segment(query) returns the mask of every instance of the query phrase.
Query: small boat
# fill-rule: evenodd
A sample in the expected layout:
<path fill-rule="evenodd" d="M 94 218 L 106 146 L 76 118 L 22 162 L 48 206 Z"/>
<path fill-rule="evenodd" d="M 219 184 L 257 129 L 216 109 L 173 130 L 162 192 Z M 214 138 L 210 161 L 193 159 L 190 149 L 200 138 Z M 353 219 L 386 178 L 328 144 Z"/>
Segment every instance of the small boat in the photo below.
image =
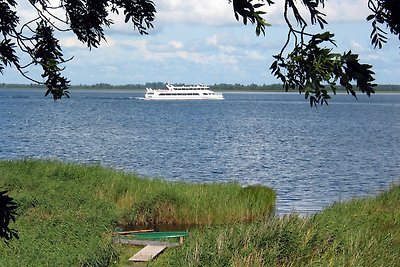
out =
<path fill-rule="evenodd" d="M 118 232 L 115 233 L 116 237 L 112 238 L 114 243 L 136 245 L 142 246 L 151 245 L 164 245 L 168 247 L 175 247 L 181 245 L 183 242 L 184 238 L 189 236 L 189 232 L 185 231 L 165 232 L 151 232 L 146 230 L 141 232 L 136 231 Z M 175 241 L 179 240 L 179 243 L 172 243 L 169 241 Z"/>
<path fill-rule="evenodd" d="M 166 83 L 166 89 L 156 89 L 146 88 L 146 91 L 144 99 L 147 100 L 223 100 L 224 98 L 222 94 L 213 92 L 208 86 L 204 85 L 176 86 L 171 85 Z"/>
<path fill-rule="evenodd" d="M 135 231 L 119 232 L 115 233 L 129 239 L 150 240 L 158 240 L 170 238 L 176 238 L 187 237 L 190 233 L 186 231 L 164 232 L 154 232 L 150 230 L 146 230 L 142 231 Z"/>

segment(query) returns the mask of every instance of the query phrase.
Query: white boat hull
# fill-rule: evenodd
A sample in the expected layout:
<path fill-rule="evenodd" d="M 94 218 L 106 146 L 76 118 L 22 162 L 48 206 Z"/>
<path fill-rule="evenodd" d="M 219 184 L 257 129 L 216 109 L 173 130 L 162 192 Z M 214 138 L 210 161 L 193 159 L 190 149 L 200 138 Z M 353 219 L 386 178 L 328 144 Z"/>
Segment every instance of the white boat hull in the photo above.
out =
<path fill-rule="evenodd" d="M 192 97 L 176 96 L 172 97 L 164 96 L 151 96 L 149 97 L 145 97 L 142 99 L 147 100 L 224 100 L 224 98 L 222 97 Z"/>

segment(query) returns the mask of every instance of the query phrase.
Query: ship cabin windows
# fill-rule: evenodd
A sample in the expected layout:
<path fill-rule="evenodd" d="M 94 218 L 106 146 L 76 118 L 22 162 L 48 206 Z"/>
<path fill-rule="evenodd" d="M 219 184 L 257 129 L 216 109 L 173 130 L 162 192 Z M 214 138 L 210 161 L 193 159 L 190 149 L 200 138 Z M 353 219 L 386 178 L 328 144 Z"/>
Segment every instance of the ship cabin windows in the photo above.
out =
<path fill-rule="evenodd" d="M 160 93 L 159 96 L 190 96 L 188 95 L 193 96 L 199 96 L 199 93 Z"/>

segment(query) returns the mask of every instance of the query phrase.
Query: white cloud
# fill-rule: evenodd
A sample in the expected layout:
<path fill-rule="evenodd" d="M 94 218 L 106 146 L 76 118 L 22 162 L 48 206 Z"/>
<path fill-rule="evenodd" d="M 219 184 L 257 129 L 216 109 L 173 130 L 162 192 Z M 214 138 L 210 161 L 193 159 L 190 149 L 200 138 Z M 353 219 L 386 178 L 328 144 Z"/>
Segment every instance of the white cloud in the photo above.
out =
<path fill-rule="evenodd" d="M 111 39 L 112 46 L 104 46 L 94 51 L 97 56 L 91 56 L 90 52 L 85 52 L 92 60 L 85 60 L 86 64 L 125 64 L 130 61 L 135 62 L 145 62 L 150 65 L 155 64 L 169 64 L 178 60 L 180 65 L 184 66 L 188 64 L 190 65 L 195 64 L 211 66 L 222 66 L 227 65 L 232 67 L 238 64 L 240 58 L 255 55 L 244 51 L 239 51 L 233 46 L 222 45 L 218 43 L 214 44 L 207 44 L 206 40 L 198 40 L 206 46 L 196 47 L 190 46 L 181 41 L 176 40 L 166 41 L 163 39 L 152 40 L 126 39 L 117 40 Z M 77 48 L 77 46 L 70 45 L 69 48 Z M 82 59 L 83 53 L 78 57 Z M 74 44 L 71 39 L 71 44 Z M 79 61 L 77 64 L 81 64 Z"/>
<path fill-rule="evenodd" d="M 357 41 L 354 40 L 350 42 L 349 47 L 351 51 L 354 51 L 359 54 L 363 61 L 371 62 L 372 61 L 380 60 L 380 57 L 382 57 L 379 50 L 375 50 L 370 46 L 366 46 Z"/>
<path fill-rule="evenodd" d="M 367 50 L 363 45 L 358 42 L 354 40 L 353 39 L 350 43 L 350 49 L 352 50 L 362 52 L 360 51 L 365 51 Z"/>
<path fill-rule="evenodd" d="M 61 46 L 64 48 L 86 48 L 87 46 L 83 43 L 78 40 L 75 36 L 71 36 L 69 37 L 63 37 L 59 39 L 60 41 Z"/>
<path fill-rule="evenodd" d="M 264 55 L 264 54 L 259 51 L 253 50 L 249 50 L 251 51 L 245 51 L 245 54 L 248 59 L 251 60 L 261 61 L 266 59 Z"/>
<path fill-rule="evenodd" d="M 157 19 L 160 24 L 180 23 L 202 25 L 221 25 L 232 24 L 234 21 L 232 7 L 227 0 L 204 0 L 200 1 L 178 0 L 157 0 L 155 1 L 157 12 Z"/>
<path fill-rule="evenodd" d="M 231 26 L 242 24 L 235 20 L 232 4 L 229 4 L 227 0 L 204 0 L 200 1 L 178 0 L 155 0 L 157 11 L 157 19 L 161 25 L 165 24 L 176 23 L 194 24 L 198 25 Z M 326 19 L 330 22 L 359 21 L 364 21 L 369 12 L 367 0 L 337 0 L 335 1 L 325 1 L 325 7 L 320 11 L 327 15 Z M 268 13 L 264 15 L 265 19 L 273 25 L 284 24 L 283 14 L 284 0 L 276 0 L 274 5 L 269 6 L 264 2 L 263 10 Z M 297 5 L 306 17 L 309 18 L 309 14 L 305 9 L 302 3 L 298 0 Z"/>
<path fill-rule="evenodd" d="M 371 13 L 368 7 L 368 0 L 349 0 L 345 1 L 326 1 L 326 5 L 323 11 L 326 15 L 328 22 L 334 22 L 355 21 L 365 21 L 366 17 Z"/>
<path fill-rule="evenodd" d="M 319 11 L 326 15 L 324 18 L 330 23 L 342 22 L 357 21 L 365 21 L 366 17 L 370 14 L 368 7 L 368 0 L 337 0 L 333 1 L 325 1 L 325 7 L 320 6 Z M 270 6 L 265 6 L 264 9 L 267 13 L 264 17 L 267 21 L 273 25 L 279 25 L 286 24 L 283 17 L 284 11 L 284 0 L 276 0 L 274 5 Z M 305 19 L 309 19 L 310 16 L 304 5 L 299 1 L 297 1 L 297 6 Z"/>
<path fill-rule="evenodd" d="M 209 54 L 191 53 L 188 53 L 184 54 L 180 54 L 179 56 L 183 59 L 194 62 L 195 63 L 206 65 L 211 65 L 215 66 L 217 65 L 222 66 L 226 65 L 231 66 L 236 66 L 238 62 L 238 56 L 234 55 L 220 54 Z"/>
<path fill-rule="evenodd" d="M 157 9 L 155 24 L 161 27 L 170 24 L 188 24 L 201 25 L 224 26 L 237 26 L 242 24 L 235 20 L 232 4 L 229 4 L 227 0 L 204 0 L 200 1 L 190 0 L 154 0 Z M 359 21 L 364 21 L 369 12 L 367 0 L 337 0 L 333 1 L 325 1 L 325 8 L 321 11 L 326 13 L 328 22 Z M 284 22 L 283 17 L 283 12 L 284 0 L 276 0 L 274 5 L 268 6 L 264 1 L 265 7 L 262 9 L 268 13 L 265 16 L 266 20 L 274 25 L 281 24 Z M 111 27 L 118 31 L 128 31 L 132 32 L 132 24 L 124 24 L 124 18 L 122 12 L 118 15 L 111 13 L 110 18 L 116 23 Z M 36 13 L 28 2 L 19 3 L 18 10 L 23 22 L 29 20 L 35 17 Z M 61 10 L 53 10 L 56 16 L 63 18 L 65 17 L 65 11 Z M 51 0 L 50 3 L 54 6 L 59 5 L 59 0 Z M 303 6 L 299 0 L 297 4 L 304 11 Z"/>
<path fill-rule="evenodd" d="M 218 36 L 215 34 L 211 36 L 206 39 L 206 42 L 207 44 L 217 46 L 218 44 Z"/>
<path fill-rule="evenodd" d="M 183 48 L 184 45 L 180 42 L 178 41 L 173 41 L 175 40 L 169 42 L 169 44 L 173 47 L 177 49 Z"/>
<path fill-rule="evenodd" d="M 221 36 L 214 34 L 206 39 L 206 44 L 216 47 L 222 53 L 227 54 L 231 54 L 236 52 L 237 50 L 233 42 L 230 42 L 231 44 L 226 43 L 226 40 L 221 40 Z"/>

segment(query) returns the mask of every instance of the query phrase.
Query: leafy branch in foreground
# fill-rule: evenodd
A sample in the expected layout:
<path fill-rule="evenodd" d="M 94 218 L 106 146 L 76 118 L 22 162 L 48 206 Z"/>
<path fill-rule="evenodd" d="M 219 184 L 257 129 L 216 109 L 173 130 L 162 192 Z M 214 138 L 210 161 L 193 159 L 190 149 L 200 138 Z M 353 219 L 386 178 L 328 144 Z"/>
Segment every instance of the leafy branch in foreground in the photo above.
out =
<path fill-rule="evenodd" d="M 346 89 L 348 93 L 356 97 L 356 93 L 351 82 L 355 81 L 358 88 L 369 96 L 376 91 L 372 88 L 377 85 L 371 83 L 374 81 L 371 65 L 359 63 L 358 55 L 354 54 L 350 51 L 343 54 L 333 53 L 332 49 L 318 46 L 323 43 L 335 44 L 333 39 L 333 34 L 326 32 L 322 34 L 316 34 L 311 37 L 308 43 L 297 44 L 291 53 L 285 58 L 280 54 L 274 56 L 275 60 L 270 67 L 274 76 L 278 78 L 282 81 L 285 91 L 293 90 L 297 90 L 301 93 L 305 93 L 305 99 L 309 97 L 310 105 L 315 106 L 320 103 L 322 105 L 323 103 L 327 104 L 330 96 L 325 88 L 328 84 L 335 94 L 337 82 Z M 285 76 L 283 73 L 285 69 Z"/>
<path fill-rule="evenodd" d="M 290 89 L 297 89 L 300 93 L 304 92 L 306 100 L 309 96 L 310 105 L 315 106 L 318 104 L 328 104 L 330 96 L 324 86 L 329 85 L 335 95 L 337 80 L 344 88 L 356 98 L 356 94 L 351 83 L 355 79 L 360 90 L 370 96 L 374 91 L 372 82 L 374 73 L 370 70 L 372 66 L 358 63 L 358 55 L 349 51 L 341 55 L 332 51 L 336 45 L 334 39 L 334 34 L 328 32 L 313 34 L 306 31 L 309 26 L 307 20 L 302 16 L 299 8 L 293 0 L 286 0 L 284 8 L 284 17 L 288 27 L 287 40 L 280 53 L 274 56 L 275 60 L 272 64 L 270 68 L 273 74 L 282 81 L 286 92 Z M 324 8 L 325 4 L 324 0 L 316 0 L 312 1 L 302 1 L 305 7 L 309 12 L 311 25 L 318 25 L 322 31 L 328 22 L 325 19 L 325 14 L 318 10 L 319 7 Z M 286 50 L 291 41 L 294 49 L 285 56 L 284 55 Z M 291 17 L 294 17 L 297 27 L 292 24 Z"/>
<path fill-rule="evenodd" d="M 89 49 L 97 48 L 102 40 L 105 40 L 104 27 L 110 27 L 113 22 L 108 18 L 111 13 L 123 12 L 125 17 L 125 23 L 129 22 L 133 23 L 133 28 L 141 34 L 147 34 L 147 29 L 152 28 L 156 10 L 153 1 L 149 0 L 103 0 L 99 1 L 85 0 L 62 0 L 58 1 L 38 0 L 30 0 L 29 3 L 33 10 L 34 18 L 20 25 L 20 17 L 16 10 L 18 6 L 15 0 L 0 0 L 0 34 L 3 38 L 0 42 L 0 71 L 3 75 L 4 67 L 14 67 L 26 78 L 35 83 L 46 85 L 47 89 L 46 95 L 52 94 L 54 101 L 64 96 L 68 97 L 69 81 L 62 74 L 66 64 L 70 59 L 64 61 L 62 50 L 58 40 L 54 36 L 54 32 L 65 32 L 72 31 L 80 41 L 87 45 Z M 43 71 L 41 76 L 43 81 L 31 76 L 28 71 L 32 65 L 39 65 Z M 23 65 L 16 53 L 27 54 L 31 61 Z"/>
<path fill-rule="evenodd" d="M 288 28 L 287 39 L 281 50 L 278 54 L 273 56 L 275 60 L 270 67 L 272 74 L 282 81 L 285 91 L 297 90 L 301 93 L 305 93 L 305 98 L 309 99 L 311 107 L 320 104 L 328 104 L 330 96 L 326 87 L 328 86 L 335 94 L 337 85 L 344 86 L 348 93 L 356 97 L 356 93 L 353 84 L 362 92 L 370 96 L 374 91 L 375 84 L 372 83 L 374 79 L 371 65 L 359 63 L 358 55 L 354 54 L 350 51 L 341 54 L 333 52 L 333 48 L 336 47 L 333 34 L 329 32 L 316 33 L 311 33 L 307 31 L 309 24 L 317 25 L 322 31 L 327 23 L 325 16 L 319 9 L 325 7 L 325 0 L 317 0 L 301 1 L 310 16 L 307 21 L 296 1 L 292 0 L 285 0 L 284 9 L 284 18 Z M 252 4 L 252 0 L 233 0 L 236 19 L 239 13 L 243 18 L 244 25 L 249 19 L 252 23 L 257 22 L 256 30 L 257 36 L 259 33 L 258 28 L 262 28 L 261 32 L 265 34 L 264 28 L 265 22 L 258 22 L 260 19 L 259 14 L 265 14 L 253 11 L 263 6 L 259 4 Z M 293 51 L 287 52 L 288 47 L 293 47 Z M 267 1 L 269 5 L 275 4 L 271 1 Z"/>
<path fill-rule="evenodd" d="M 378 26 L 378 24 L 382 24 L 387 26 L 392 34 L 397 35 L 400 41 L 400 0 L 369 0 L 368 5 L 369 9 L 374 13 L 367 17 L 367 21 L 372 21 L 372 31 L 370 36 L 372 45 L 376 48 L 377 47 L 382 48 L 383 44 L 387 42 L 387 33 Z"/>
<path fill-rule="evenodd" d="M 262 15 L 267 13 L 261 10 L 260 10 L 265 4 L 258 3 L 252 4 L 252 0 L 228 0 L 229 3 L 232 3 L 234 11 L 235 18 L 239 21 L 239 15 L 241 16 L 245 25 L 247 25 L 247 21 L 250 21 L 253 25 L 256 24 L 256 35 L 259 36 L 262 32 L 265 36 L 265 26 L 270 26 L 272 25 L 266 22 Z M 269 6 L 275 3 L 270 0 L 266 0 Z"/>
<path fill-rule="evenodd" d="M 69 82 L 66 78 L 62 77 L 60 73 L 63 69 L 59 67 L 60 64 L 65 62 L 62 52 L 57 39 L 53 35 L 53 30 L 46 21 L 40 21 L 37 26 L 36 33 L 33 37 L 36 42 L 34 47 L 31 52 L 36 61 L 42 66 L 43 70 L 43 74 L 41 75 L 43 78 L 47 78 L 45 84 L 48 89 L 45 95 L 52 94 L 54 99 L 60 99 L 64 95 L 69 97 L 67 89 L 68 90 Z"/>

